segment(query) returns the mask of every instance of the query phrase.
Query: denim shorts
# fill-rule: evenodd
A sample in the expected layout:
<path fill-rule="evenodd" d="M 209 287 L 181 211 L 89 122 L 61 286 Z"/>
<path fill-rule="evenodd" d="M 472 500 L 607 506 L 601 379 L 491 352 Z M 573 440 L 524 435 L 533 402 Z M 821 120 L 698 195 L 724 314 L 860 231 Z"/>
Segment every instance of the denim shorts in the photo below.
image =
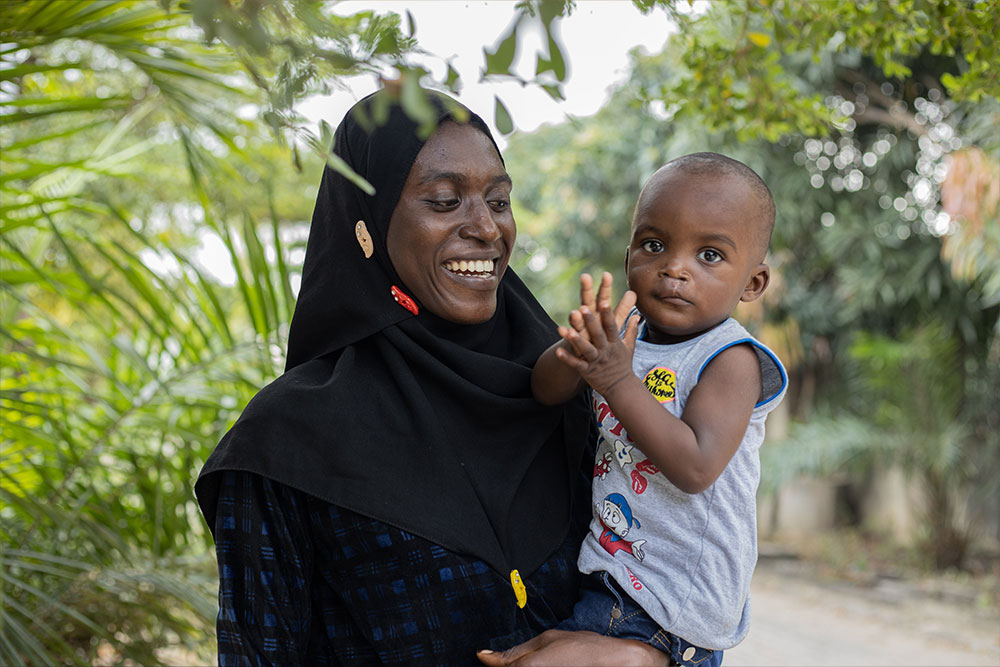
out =
<path fill-rule="evenodd" d="M 689 667 L 721 667 L 723 651 L 700 648 L 664 630 L 604 571 L 584 576 L 579 599 L 574 608 L 572 616 L 559 624 L 558 628 L 564 630 L 586 630 L 613 637 L 638 640 L 650 645 L 668 654 L 673 664 Z"/>

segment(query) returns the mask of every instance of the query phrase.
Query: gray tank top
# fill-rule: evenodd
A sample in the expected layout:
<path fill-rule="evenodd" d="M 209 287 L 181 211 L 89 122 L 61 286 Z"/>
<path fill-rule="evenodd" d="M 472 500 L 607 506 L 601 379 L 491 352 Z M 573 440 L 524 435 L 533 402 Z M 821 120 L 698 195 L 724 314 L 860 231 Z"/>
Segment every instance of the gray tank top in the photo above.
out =
<path fill-rule="evenodd" d="M 632 443 L 600 394 L 592 391 L 593 407 L 600 430 L 592 488 L 594 514 L 577 563 L 582 572 L 607 571 L 663 629 L 705 649 L 728 649 L 742 641 L 749 629 L 749 586 L 757 558 L 756 493 L 760 475 L 759 448 L 763 440 L 766 415 L 782 400 L 787 384 L 786 372 L 775 354 L 756 340 L 732 317 L 702 336 L 676 345 L 656 345 L 637 340 L 632 369 L 667 410 L 679 418 L 688 397 L 707 364 L 724 349 L 736 344 L 752 344 L 760 362 L 763 384 L 762 393 L 739 448 L 719 478 L 705 491 L 691 495 L 678 490 Z"/>

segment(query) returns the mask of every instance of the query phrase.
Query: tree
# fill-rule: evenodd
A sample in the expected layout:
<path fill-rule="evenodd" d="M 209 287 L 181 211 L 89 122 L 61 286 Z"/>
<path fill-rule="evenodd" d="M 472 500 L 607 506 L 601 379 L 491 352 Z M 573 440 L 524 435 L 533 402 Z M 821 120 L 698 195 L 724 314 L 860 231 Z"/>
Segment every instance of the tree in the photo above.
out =
<path fill-rule="evenodd" d="M 711 129 L 734 131 L 740 140 L 762 137 L 774 141 L 789 132 L 819 134 L 864 112 L 848 111 L 826 103 L 825 92 L 811 85 L 829 75 L 830 55 L 865 54 L 885 79 L 899 81 L 915 78 L 911 60 L 923 53 L 952 63 L 934 85 L 958 103 L 1000 98 L 1000 76 L 991 65 L 1000 57 L 1000 47 L 994 38 L 1000 28 L 1000 17 L 989 1 L 897 0 L 890 2 L 810 2 L 799 0 L 747 0 L 715 6 L 702 14 L 692 14 L 689 3 L 678 0 L 653 0 L 636 4 L 663 7 L 680 27 L 670 46 L 678 53 L 676 65 L 662 80 L 647 83 L 643 91 L 649 98 L 664 101 L 679 117 L 691 113 Z M 871 103 L 866 119 L 890 126 L 906 123 L 915 128 L 909 113 Z"/>
<path fill-rule="evenodd" d="M 918 482 L 924 497 L 916 509 L 923 522 L 918 542 L 933 566 L 942 569 L 962 566 L 977 533 L 977 526 L 987 514 L 999 490 L 1000 462 L 996 454 L 1000 441 L 994 407 L 986 407 L 1000 383 L 995 345 L 992 353 L 971 379 L 964 370 L 965 354 L 955 337 L 948 334 L 937 320 L 890 336 L 876 332 L 857 332 L 848 353 L 855 403 L 862 406 L 833 419 L 815 419 L 800 425 L 787 440 L 761 453 L 771 474 L 766 483 L 773 489 L 796 474 L 833 474 L 851 471 L 859 478 L 889 460 Z"/>
<path fill-rule="evenodd" d="M 996 90 L 987 74 L 974 84 L 959 72 L 982 72 L 976 59 L 994 48 L 987 38 L 977 52 L 962 51 L 958 30 L 950 43 L 930 43 L 921 51 L 905 32 L 913 29 L 911 17 L 877 27 L 848 25 L 843 31 L 874 51 L 875 56 L 819 36 L 820 27 L 859 8 L 823 3 L 772 3 L 761 16 L 763 4 L 714 4 L 707 13 L 690 19 L 660 55 L 635 56 L 631 78 L 595 117 L 512 140 L 507 152 L 515 182 L 529 283 L 561 317 L 572 304 L 574 267 L 620 272 L 631 211 L 642 181 L 667 159 L 696 150 L 718 150 L 743 160 L 758 171 L 773 190 L 779 214 L 772 246 L 773 283 L 759 307 L 737 310 L 738 316 L 757 330 L 788 361 L 793 379 L 789 402 L 796 416 L 832 427 L 848 414 L 900 435 L 915 433 L 900 413 L 888 424 L 877 411 L 893 396 L 858 392 L 856 382 L 874 362 L 859 349 L 888 354 L 895 348 L 882 345 L 859 347 L 859 340 L 905 339 L 907 349 L 931 350 L 920 331 L 934 330 L 955 363 L 948 365 L 958 399 L 936 424 L 958 419 L 969 427 L 958 434 L 944 427 L 924 430 L 923 457 L 910 457 L 902 446 L 891 450 L 891 456 L 922 476 L 927 488 L 955 508 L 972 489 L 972 507 L 994 493 L 989 483 L 999 464 L 994 438 L 983 439 L 997 419 L 981 405 L 997 392 L 996 376 L 978 373 L 995 360 L 998 336 L 998 257 L 993 232 L 973 238 L 968 230 L 996 229 L 995 164 L 996 138 L 980 129 L 997 121 L 997 99 L 957 102 L 946 89 L 970 99 Z M 790 441 L 794 447 L 778 450 L 799 471 L 809 459 L 843 464 L 859 450 L 846 435 L 805 448 L 802 441 L 818 433 L 813 429 Z M 940 565 L 960 563 L 971 535 L 955 523 L 957 512 L 943 511 L 931 524 L 956 560 L 938 559 Z M 920 466 L 917 461 L 930 462 L 957 451 L 977 466 Z M 819 103 L 767 106 L 793 82 L 799 98 Z M 908 366 L 897 371 L 919 405 L 925 391 Z M 784 26 L 781 41 L 749 36 L 762 25 Z M 995 21 L 981 6 L 970 4 L 963 20 Z M 942 207 L 950 187 L 971 212 Z M 897 42 L 905 47 L 903 54 L 878 50 Z M 727 103 L 740 89 L 743 102 Z M 963 178 L 955 177 L 955 164 L 964 168 Z M 696 89 L 686 98 L 684 81 Z"/>
<path fill-rule="evenodd" d="M 279 372 L 278 354 L 293 302 L 291 259 L 295 243 L 283 225 L 308 219 L 311 202 L 299 177 L 287 179 L 292 152 L 274 144 L 267 126 L 241 117 L 239 109 L 262 100 L 252 87 L 240 86 L 241 64 L 225 49 L 205 45 L 186 14 L 166 11 L 153 2 L 59 2 L 2 3 L 2 27 L 3 146 L 0 329 L 4 338 L 0 401 L 3 412 L 2 501 L 0 659 L 5 664 L 89 663 L 124 656 L 142 663 L 161 663 L 165 646 L 202 649 L 215 617 L 214 569 L 192 493 L 193 478 L 211 447 L 255 389 Z M 205 239 L 219 244 L 232 263 L 235 286 L 220 284 L 196 258 Z"/>

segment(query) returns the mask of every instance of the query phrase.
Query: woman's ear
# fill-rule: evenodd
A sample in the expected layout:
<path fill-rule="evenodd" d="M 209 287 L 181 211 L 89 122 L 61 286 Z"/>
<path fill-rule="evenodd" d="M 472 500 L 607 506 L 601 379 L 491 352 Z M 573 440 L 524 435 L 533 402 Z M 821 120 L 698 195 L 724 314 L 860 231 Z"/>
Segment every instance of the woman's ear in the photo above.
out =
<path fill-rule="evenodd" d="M 769 283 L 770 271 L 768 264 L 761 263 L 751 272 L 739 301 L 746 302 L 750 302 L 754 301 L 760 297 L 766 289 Z"/>

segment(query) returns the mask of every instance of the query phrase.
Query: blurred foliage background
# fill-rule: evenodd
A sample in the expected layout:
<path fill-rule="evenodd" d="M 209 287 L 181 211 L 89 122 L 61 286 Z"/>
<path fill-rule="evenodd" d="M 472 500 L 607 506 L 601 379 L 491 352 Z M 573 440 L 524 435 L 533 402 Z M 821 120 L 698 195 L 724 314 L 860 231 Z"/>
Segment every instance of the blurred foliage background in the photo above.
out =
<path fill-rule="evenodd" d="M 0 663 L 42 665 L 212 661 L 216 587 L 211 541 L 195 505 L 192 484 L 203 460 L 255 391 L 280 372 L 308 224 L 332 127 L 311 128 L 295 107 L 308 96 L 335 91 L 346 75 L 395 73 L 404 102 L 417 118 L 423 111 L 419 85 L 455 92 L 462 83 L 451 67 L 440 81 L 412 59 L 419 48 L 412 17 L 371 10 L 342 17 L 315 0 L 29 0 L 0 4 L 0 406 L 2 422 L 0 505 Z M 774 278 L 764 301 L 736 315 L 778 351 L 791 372 L 787 437 L 765 448 L 765 483 L 773 489 L 799 474 L 846 474 L 859 481 L 888 461 L 906 471 L 927 493 L 924 542 L 934 567 L 961 567 L 983 524 L 981 513 L 996 505 L 1000 475 L 1000 224 L 1000 71 L 1000 15 L 989 1 L 963 0 L 816 3 L 805 0 L 740 0 L 693 12 L 684 0 L 634 0 L 645 11 L 667 11 L 681 28 L 658 55 L 633 54 L 631 74 L 597 115 L 510 137 L 505 157 L 514 179 L 519 230 L 517 268 L 559 322 L 572 306 L 580 270 L 620 272 L 632 207 L 644 178 L 669 158 L 697 150 L 717 150 L 746 161 L 772 186 L 779 213 L 770 257 Z M 563 53 L 554 26 L 575 7 L 565 2 L 522 2 L 502 35 L 484 30 L 484 76 L 517 79 L 560 98 L 572 54 Z M 543 30 L 548 44 L 530 81 L 510 71 L 520 32 L 531 22 Z M 205 266 L 205 248 L 227 255 L 231 271 L 222 277 Z M 518 113 L 498 99 L 490 114 L 505 133 Z"/>

